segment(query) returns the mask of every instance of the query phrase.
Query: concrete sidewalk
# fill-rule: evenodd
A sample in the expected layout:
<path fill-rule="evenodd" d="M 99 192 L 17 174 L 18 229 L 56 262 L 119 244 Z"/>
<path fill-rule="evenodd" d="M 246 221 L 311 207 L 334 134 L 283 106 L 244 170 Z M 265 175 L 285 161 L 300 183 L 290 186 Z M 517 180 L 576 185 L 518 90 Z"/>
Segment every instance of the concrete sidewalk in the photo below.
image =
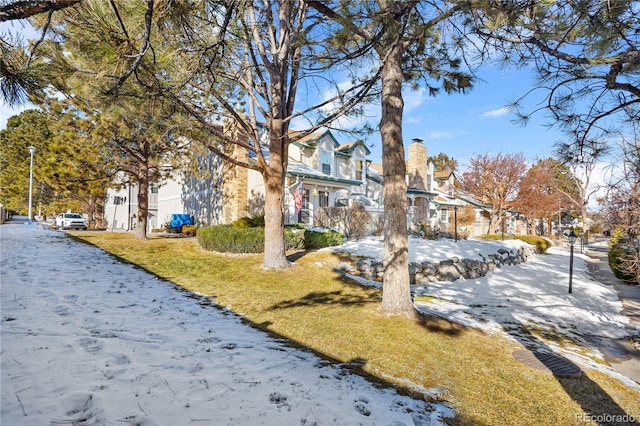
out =
<path fill-rule="evenodd" d="M 608 248 L 594 245 L 586 247 L 585 253 L 588 257 L 588 266 L 593 279 L 606 285 L 614 287 L 623 306 L 621 313 L 629 318 L 630 324 L 640 325 L 640 285 L 630 285 L 615 277 L 608 264 Z M 635 341 L 624 339 L 613 340 L 594 336 L 591 341 L 599 346 L 606 360 L 615 370 L 640 383 L 640 337 L 636 336 Z"/>

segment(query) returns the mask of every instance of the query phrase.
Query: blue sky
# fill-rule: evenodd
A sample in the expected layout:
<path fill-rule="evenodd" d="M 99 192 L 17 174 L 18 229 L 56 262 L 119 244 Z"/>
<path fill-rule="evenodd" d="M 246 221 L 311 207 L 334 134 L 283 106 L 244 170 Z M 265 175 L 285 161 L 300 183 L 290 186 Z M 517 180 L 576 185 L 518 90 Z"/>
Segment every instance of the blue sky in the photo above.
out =
<path fill-rule="evenodd" d="M 429 97 L 425 91 L 404 91 L 405 109 L 403 124 L 403 136 L 406 146 L 415 138 L 423 139 L 429 155 L 443 153 L 458 160 L 461 166 L 473 155 L 486 153 L 495 154 L 500 153 L 509 154 L 522 153 L 531 163 L 540 158 L 554 157 L 554 144 L 564 137 L 560 131 L 544 126 L 544 117 L 541 111 L 536 113 L 525 127 L 515 122 L 516 114 L 507 107 L 512 101 L 521 97 L 535 87 L 534 74 L 529 70 L 501 70 L 487 65 L 480 73 L 481 80 L 477 82 L 475 88 L 466 94 L 440 94 L 435 97 Z M 368 144 L 373 144 L 371 158 L 375 163 L 381 160 L 381 145 L 379 135 L 374 134 L 365 138 Z M 542 94 L 536 92 L 525 98 L 525 112 L 533 111 Z M 370 120 L 371 125 L 377 128 L 380 107 L 377 105 L 367 109 L 371 113 L 377 116 Z"/>
<path fill-rule="evenodd" d="M 480 79 L 469 93 L 451 95 L 441 94 L 436 97 L 428 97 L 424 91 L 405 90 L 405 113 L 403 123 L 403 135 L 406 147 L 413 138 L 422 138 L 431 156 L 442 152 L 458 160 L 460 166 L 464 166 L 468 159 L 476 154 L 491 153 L 511 154 L 521 152 L 532 163 L 538 158 L 553 156 L 553 144 L 563 137 L 559 131 L 544 126 L 544 116 L 538 112 L 525 127 L 514 123 L 515 113 L 505 108 L 509 102 L 522 96 L 534 87 L 534 75 L 531 71 L 503 70 L 488 65 L 481 68 Z M 371 161 L 381 162 L 381 145 L 379 135 L 375 133 L 364 138 L 371 147 Z M 0 129 L 6 128 L 6 121 L 10 116 L 18 114 L 29 106 L 11 108 L 0 100 Z M 13 21 L 0 24 L 0 30 L 8 29 L 35 37 L 34 31 L 23 21 Z M 377 128 L 380 111 L 379 105 L 372 105 L 366 109 L 373 128 Z M 340 142 L 350 142 L 353 136 L 334 134 Z M 528 111 L 535 107 L 535 98 L 527 98 Z"/>
<path fill-rule="evenodd" d="M 523 95 L 534 86 L 534 78 L 532 72 L 512 70 L 506 71 L 488 68 L 480 74 L 484 81 L 479 81 L 474 89 L 467 94 L 428 96 L 422 91 L 405 91 L 405 111 L 403 123 L 405 146 L 414 138 L 422 138 L 430 156 L 443 152 L 463 164 L 475 154 L 492 153 L 514 154 L 520 152 L 531 162 L 537 159 L 553 156 L 553 144 L 563 137 L 559 131 L 545 127 L 543 113 L 537 113 L 526 126 L 513 123 L 516 114 L 505 107 L 509 102 Z M 365 141 L 371 146 L 371 160 L 379 163 L 381 159 L 381 145 L 379 136 L 375 133 L 366 137 Z M 19 113 L 27 107 L 11 108 L 0 102 L 0 129 L 6 128 L 6 120 L 11 116 Z M 367 109 L 369 114 L 376 114 L 369 119 L 373 127 L 378 127 L 380 105 L 373 105 Z M 335 134 L 340 142 L 347 142 L 353 139 L 350 135 Z M 527 98 L 528 111 L 535 107 L 533 98 Z"/>

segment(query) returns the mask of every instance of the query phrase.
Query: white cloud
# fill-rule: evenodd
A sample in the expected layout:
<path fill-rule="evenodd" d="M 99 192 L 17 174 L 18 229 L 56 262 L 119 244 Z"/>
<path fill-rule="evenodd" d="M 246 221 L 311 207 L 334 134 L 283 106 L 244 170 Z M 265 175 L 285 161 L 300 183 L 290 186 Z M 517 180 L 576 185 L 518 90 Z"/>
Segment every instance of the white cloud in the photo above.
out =
<path fill-rule="evenodd" d="M 402 94 L 404 103 L 404 113 L 409 112 L 417 108 L 422 105 L 427 96 L 425 96 L 425 88 L 420 88 L 416 90 L 404 90 Z"/>
<path fill-rule="evenodd" d="M 432 131 L 428 133 L 427 138 L 432 140 L 435 139 L 448 139 L 468 134 L 468 132 L 463 130 L 456 130 L 452 131 L 448 130 L 441 130 L 439 131 Z"/>
<path fill-rule="evenodd" d="M 508 114 L 510 110 L 510 108 L 506 107 L 504 107 L 499 109 L 488 111 L 480 115 L 484 118 L 495 118 Z"/>

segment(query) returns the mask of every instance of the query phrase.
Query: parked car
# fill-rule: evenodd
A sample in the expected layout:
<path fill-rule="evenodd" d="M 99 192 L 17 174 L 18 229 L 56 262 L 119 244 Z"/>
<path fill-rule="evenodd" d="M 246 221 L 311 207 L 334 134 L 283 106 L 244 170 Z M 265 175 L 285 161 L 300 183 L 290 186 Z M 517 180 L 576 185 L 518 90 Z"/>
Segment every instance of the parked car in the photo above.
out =
<path fill-rule="evenodd" d="M 82 215 L 78 213 L 61 213 L 56 217 L 55 222 L 55 227 L 59 229 L 78 229 L 87 230 L 88 226 L 86 219 Z"/>

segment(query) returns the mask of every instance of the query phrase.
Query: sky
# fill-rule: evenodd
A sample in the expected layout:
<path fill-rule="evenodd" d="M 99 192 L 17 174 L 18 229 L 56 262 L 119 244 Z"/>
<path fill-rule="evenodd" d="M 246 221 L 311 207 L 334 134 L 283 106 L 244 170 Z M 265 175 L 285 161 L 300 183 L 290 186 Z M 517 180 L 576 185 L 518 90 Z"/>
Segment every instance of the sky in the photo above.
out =
<path fill-rule="evenodd" d="M 558 131 L 544 126 L 544 117 L 540 114 L 533 116 L 527 126 L 515 123 L 516 114 L 507 107 L 513 101 L 525 95 L 534 85 L 534 73 L 530 70 L 501 70 L 487 64 L 479 73 L 479 78 L 474 89 L 465 94 L 439 94 L 435 97 L 430 97 L 424 89 L 413 91 L 405 88 L 403 92 L 405 105 L 403 121 L 403 137 L 406 148 L 413 138 L 422 139 L 431 157 L 443 153 L 457 160 L 461 166 L 467 163 L 469 158 L 477 154 L 511 154 L 522 153 L 527 160 L 533 163 L 537 159 L 547 158 L 554 155 L 554 144 L 564 136 Z M 371 159 L 375 162 L 379 162 L 382 155 L 380 136 L 375 134 L 366 138 L 366 142 L 372 145 Z M 368 114 L 375 115 L 369 122 L 376 129 L 378 124 L 380 113 L 380 105 L 367 107 Z M 527 97 L 525 105 L 532 105 L 537 99 L 533 97 Z"/>
<path fill-rule="evenodd" d="M 543 126 L 544 122 L 541 113 L 533 117 L 526 127 L 512 122 L 517 116 L 506 107 L 509 102 L 526 93 L 534 82 L 531 72 L 514 70 L 508 71 L 489 69 L 481 75 L 484 80 L 477 83 L 477 87 L 467 94 L 441 95 L 430 97 L 422 91 L 405 91 L 405 112 L 403 122 L 403 136 L 406 146 L 415 138 L 423 139 L 429 155 L 444 153 L 462 163 L 475 154 L 496 153 L 511 154 L 522 153 L 526 159 L 532 162 L 539 158 L 546 158 L 553 155 L 553 144 L 563 138 L 560 132 Z M 363 138 L 372 151 L 370 158 L 373 162 L 380 163 L 382 154 L 381 144 L 379 135 L 373 134 Z M 18 114 L 29 107 L 25 105 L 12 108 L 0 100 L 0 129 L 6 128 L 6 121 L 10 116 Z M 367 114 L 372 116 L 369 120 L 373 127 L 378 127 L 380 105 L 373 105 L 367 108 Z M 340 142 L 345 143 L 353 140 L 352 135 L 335 134 Z"/>
<path fill-rule="evenodd" d="M 293 424 L 444 425 L 443 417 L 453 414 L 450 407 L 400 395 L 392 389 L 379 387 L 338 364 L 327 363 L 310 352 L 296 349 L 247 325 L 230 307 L 215 308 L 215 299 L 180 291 L 171 282 L 160 279 L 132 265 L 120 262 L 94 246 L 84 244 L 39 224 L 28 225 L 23 220 L 0 225 L 2 327 L 0 331 L 1 423 L 14 425 L 53 424 L 136 424 L 150 426 L 165 424 Z M 532 350 L 550 351 L 571 361 L 584 370 L 596 370 L 620 380 L 621 385 L 640 390 L 640 385 L 603 362 L 598 347 L 587 342 L 586 335 L 603 339 L 619 338 L 640 332 L 640 327 L 631 325 L 613 288 L 589 279 L 584 256 L 576 252 L 572 295 L 567 292 L 569 252 L 565 249 L 552 248 L 547 255 L 535 255 L 519 265 L 506 265 L 480 278 L 415 286 L 416 293 L 435 297 L 431 302 L 419 302 L 417 309 L 524 344 Z M 418 262 L 494 254 L 501 248 L 513 251 L 523 242 L 439 241 L 411 240 L 410 257 Z M 522 334 L 523 326 L 532 322 L 540 328 L 567 335 L 575 343 L 568 345 L 536 341 Z M 336 249 L 381 259 L 383 242 L 378 237 L 342 245 Z M 436 390 L 415 388 L 427 395 Z M 375 286 L 376 282 L 360 281 L 362 285 Z"/>
<path fill-rule="evenodd" d="M 528 113 L 536 109 L 542 100 L 543 92 L 535 89 L 535 73 L 530 69 L 501 69 L 492 64 L 485 64 L 479 70 L 475 87 L 466 94 L 441 94 L 431 98 L 424 89 L 413 91 L 405 87 L 404 94 L 405 107 L 403 121 L 403 137 L 406 156 L 407 148 L 413 138 L 422 139 L 431 157 L 443 153 L 458 161 L 458 171 L 463 173 L 469 163 L 469 159 L 480 154 L 522 154 L 530 165 L 538 160 L 556 156 L 554 145 L 565 137 L 559 130 L 546 126 L 543 110 L 534 114 L 526 126 L 515 122 L 517 116 L 507 105 L 531 92 L 523 101 L 524 111 Z M 372 151 L 368 159 L 375 163 L 382 163 L 382 151 L 380 135 L 375 132 L 362 138 Z M 592 190 L 602 187 L 611 172 L 611 161 L 605 161 L 598 165 L 591 178 Z M 0 99 L 0 130 L 6 128 L 7 119 L 29 107 L 24 105 L 12 109 Z M 27 37 L 35 37 L 33 29 L 25 27 L 23 22 L 0 23 L 0 31 L 9 29 L 13 32 L 21 32 Z M 364 113 L 372 128 L 377 129 L 380 116 L 380 105 L 367 105 Z M 333 132 L 339 143 L 353 142 L 354 136 L 346 133 Z M 595 196 L 589 198 L 589 207 L 594 210 L 600 209 Z M 302 120 L 292 122 L 292 128 L 301 129 Z M 603 189 L 596 191 L 599 197 L 606 193 Z M 303 98 L 301 89 L 298 97 Z"/>
<path fill-rule="evenodd" d="M 486 65 L 481 68 L 476 86 L 468 93 L 451 95 L 441 94 L 436 97 L 429 97 L 424 90 L 413 91 L 405 89 L 405 112 L 403 122 L 403 136 L 406 146 L 415 138 L 423 139 L 430 155 L 444 153 L 464 164 L 473 154 L 496 153 L 512 154 L 520 152 L 531 162 L 538 158 L 546 158 L 553 155 L 553 144 L 562 138 L 560 132 L 546 128 L 541 114 L 536 115 L 526 127 L 513 123 L 515 114 L 507 109 L 507 104 L 530 90 L 534 84 L 534 74 L 529 70 L 501 70 L 492 65 Z M 0 22 L 0 30 L 9 30 L 22 33 L 26 37 L 36 37 L 35 32 L 21 21 Z M 380 162 L 382 153 L 379 135 L 373 134 L 365 138 L 372 151 L 370 158 L 373 162 Z M 6 128 L 6 120 L 29 106 L 11 108 L 0 100 L 0 129 Z M 380 105 L 370 105 L 366 110 L 369 121 L 375 129 L 379 123 Z M 349 135 L 335 134 L 340 142 L 349 142 L 354 138 Z M 535 99 L 527 98 L 530 105 Z"/>

